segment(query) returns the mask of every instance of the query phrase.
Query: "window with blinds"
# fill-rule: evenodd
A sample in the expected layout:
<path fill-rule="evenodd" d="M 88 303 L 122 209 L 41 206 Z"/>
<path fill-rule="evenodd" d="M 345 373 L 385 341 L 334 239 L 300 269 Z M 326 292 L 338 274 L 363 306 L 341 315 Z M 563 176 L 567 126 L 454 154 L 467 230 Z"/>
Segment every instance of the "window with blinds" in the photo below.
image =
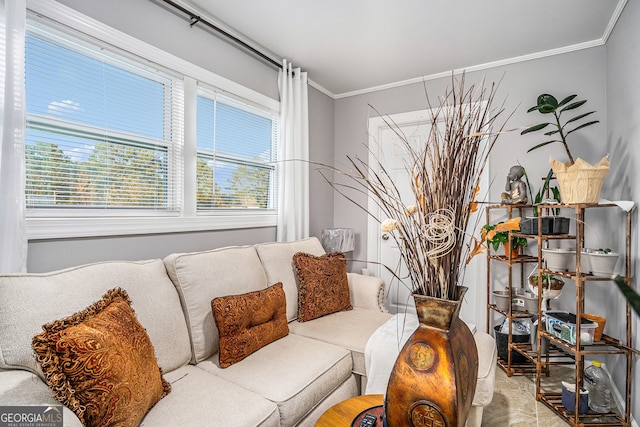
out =
<path fill-rule="evenodd" d="M 222 209 L 257 209 L 268 210 L 275 209 L 277 183 L 275 165 L 278 122 L 275 115 L 208 90 L 200 89 L 197 98 L 197 209 L 200 213 Z"/>
<path fill-rule="evenodd" d="M 98 47 L 32 26 L 27 34 L 25 71 L 27 124 L 25 142 L 26 172 L 26 203 L 31 212 L 46 209 L 101 209 L 173 212 L 180 210 L 181 167 L 176 164 L 181 142 L 180 115 L 174 111 L 182 108 L 181 81 Z"/>

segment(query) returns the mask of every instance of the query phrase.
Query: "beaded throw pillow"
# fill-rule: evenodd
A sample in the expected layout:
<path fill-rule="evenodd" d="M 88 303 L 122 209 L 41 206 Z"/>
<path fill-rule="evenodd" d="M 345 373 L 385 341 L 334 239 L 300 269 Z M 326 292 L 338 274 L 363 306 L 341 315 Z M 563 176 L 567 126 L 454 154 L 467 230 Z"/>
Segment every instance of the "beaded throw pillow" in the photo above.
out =
<path fill-rule="evenodd" d="M 116 288 L 107 292 L 101 299 L 85 309 L 66 318 L 43 325 L 43 332 L 33 338 L 32 345 L 36 359 L 41 366 L 47 383 L 52 390 L 55 398 L 74 412 L 85 426 L 138 426 L 149 409 L 170 392 L 170 384 L 164 380 L 155 356 L 154 349 L 146 331 L 137 320 L 126 291 Z"/>
<path fill-rule="evenodd" d="M 286 314 L 286 299 L 282 283 L 278 283 L 263 290 L 236 295 L 214 298 L 211 303 L 213 314 L 220 334 L 219 357 L 220 368 L 225 368 L 240 361 L 261 348 L 287 335 L 289 331 Z"/>
<path fill-rule="evenodd" d="M 310 320 L 339 311 L 352 309 L 348 284 L 346 261 L 344 254 L 340 252 L 331 253 L 320 256 L 297 252 L 293 258 L 299 289 L 298 320 L 302 322 Z"/>

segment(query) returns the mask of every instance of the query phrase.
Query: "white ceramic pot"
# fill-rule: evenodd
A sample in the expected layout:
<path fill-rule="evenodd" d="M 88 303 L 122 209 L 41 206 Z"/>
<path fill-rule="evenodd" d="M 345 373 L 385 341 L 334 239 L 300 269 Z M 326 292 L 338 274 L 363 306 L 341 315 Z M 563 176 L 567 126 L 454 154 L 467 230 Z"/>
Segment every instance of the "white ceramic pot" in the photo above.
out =
<path fill-rule="evenodd" d="M 589 271 L 596 276 L 611 276 L 613 273 L 620 254 L 612 252 L 608 253 L 589 252 L 582 254 L 582 257 L 587 258 L 588 261 Z M 582 262 L 581 267 L 582 269 Z"/>
<path fill-rule="evenodd" d="M 546 249 L 542 249 L 543 255 L 543 259 L 546 261 L 548 269 L 554 271 L 574 271 L 575 269 L 576 258 L 575 249 L 557 248 L 548 248 Z"/>
<path fill-rule="evenodd" d="M 497 309 L 507 312 L 509 309 L 509 292 L 506 288 L 505 290 L 492 291 Z M 512 311 L 521 311 L 525 309 L 525 302 L 522 295 L 526 295 L 524 289 L 514 288 L 512 292 Z M 537 295 L 536 297 L 536 305 L 537 303 Z M 537 304 L 536 306 L 536 312 L 537 310 Z"/>
<path fill-rule="evenodd" d="M 526 311 L 533 314 L 537 314 L 538 312 L 538 299 L 537 294 L 533 294 L 532 292 L 527 292 L 522 295 L 518 297 L 524 299 L 524 306 Z"/>
<path fill-rule="evenodd" d="M 587 274 L 591 273 L 591 268 L 589 254 L 590 250 L 588 249 L 584 249 L 581 254 L 580 261 L 580 269 L 582 274 Z"/>
<path fill-rule="evenodd" d="M 510 302 L 509 293 L 506 289 L 502 291 L 493 291 L 493 294 L 495 302 L 497 308 L 505 312 L 509 310 L 509 306 Z"/>

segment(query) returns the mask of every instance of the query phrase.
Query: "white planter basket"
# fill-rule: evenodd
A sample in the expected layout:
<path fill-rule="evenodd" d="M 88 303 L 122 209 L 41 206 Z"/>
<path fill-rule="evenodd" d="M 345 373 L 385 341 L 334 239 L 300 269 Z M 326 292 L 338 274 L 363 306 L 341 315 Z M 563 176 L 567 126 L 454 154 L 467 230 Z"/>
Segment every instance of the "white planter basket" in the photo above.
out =
<path fill-rule="evenodd" d="M 583 160 L 578 158 L 572 166 L 567 163 L 563 163 L 550 158 L 550 164 L 557 179 L 561 196 L 562 202 L 566 204 L 591 203 L 598 203 L 601 189 L 604 178 L 609 171 L 609 161 L 607 155 L 596 164 L 592 165 Z"/>
<path fill-rule="evenodd" d="M 576 259 L 575 249 L 565 249 L 559 248 L 555 249 L 551 248 L 542 248 L 543 258 L 547 264 L 549 270 L 561 272 L 568 271 L 575 269 Z"/>
<path fill-rule="evenodd" d="M 582 258 L 586 259 L 584 265 L 581 258 L 581 269 L 588 268 L 590 273 L 597 276 L 612 276 L 620 254 L 612 252 L 605 254 L 606 253 L 588 252 L 583 252 L 581 255 Z"/>

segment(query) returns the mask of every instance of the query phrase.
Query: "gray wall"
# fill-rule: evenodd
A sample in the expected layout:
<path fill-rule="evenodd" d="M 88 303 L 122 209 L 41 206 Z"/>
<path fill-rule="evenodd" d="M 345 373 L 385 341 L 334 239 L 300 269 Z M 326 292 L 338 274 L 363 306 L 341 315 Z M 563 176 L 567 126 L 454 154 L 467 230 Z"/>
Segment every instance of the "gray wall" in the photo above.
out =
<path fill-rule="evenodd" d="M 147 0 L 113 0 L 109 1 L 61 0 L 59 2 L 121 31 L 213 72 L 272 98 L 278 99 L 277 69 L 259 60 L 201 29 L 191 28 L 183 18 Z M 157 235 L 29 241 L 28 267 L 29 272 L 43 272 L 90 262 L 118 259 L 134 260 L 161 257 L 173 252 L 195 251 L 230 245 L 249 244 L 276 240 L 275 227 L 246 229 Z M 333 158 L 333 100 L 311 86 L 309 90 L 310 142 L 310 159 L 322 163 L 331 163 Z M 310 234 L 319 236 L 322 229 L 332 226 L 333 198 L 332 191 L 311 165 L 310 184 L 311 197 Z"/>
<path fill-rule="evenodd" d="M 561 96 L 576 93 L 589 100 L 588 105 L 598 110 L 600 120 L 605 121 L 604 103 L 605 99 L 605 51 L 603 46 L 566 54 L 539 59 L 467 74 L 467 85 L 480 82 L 483 77 L 489 82 L 502 80 L 497 97 L 496 107 L 505 99 L 505 114 L 514 113 L 506 128 L 522 128 L 540 121 L 540 117 L 525 112 L 534 104 L 539 93 L 548 92 Z M 368 117 L 377 115 L 367 106 L 372 104 L 382 115 L 406 112 L 428 108 L 423 83 L 406 86 L 337 100 L 335 107 L 335 161 L 344 163 L 346 155 L 357 155 L 366 158 L 367 130 Z M 559 159 L 566 159 L 560 145 L 527 153 L 527 149 L 543 140 L 541 135 L 520 136 L 520 131 L 516 130 L 501 137 L 490 158 L 490 174 L 497 184 L 491 185 L 490 200 L 498 201 L 508 169 L 519 161 L 533 177 L 544 177 L 549 168 L 549 154 Z M 366 239 L 367 215 L 337 194 L 334 203 L 334 221 L 336 225 L 354 227 L 359 237 L 355 258 L 367 260 Z M 589 158 L 606 154 L 605 147 L 600 143 L 605 137 L 605 125 L 596 125 L 582 135 L 577 136 L 572 154 Z M 425 81 L 427 92 L 433 97 L 439 96 L 450 83 L 450 78 Z"/>
<path fill-rule="evenodd" d="M 640 200 L 639 176 L 636 169 L 640 155 L 640 105 L 637 98 L 640 93 L 640 84 L 637 71 L 640 67 L 640 28 L 638 24 L 640 17 L 640 6 L 639 2 L 629 1 L 606 45 L 606 80 L 607 94 L 606 98 L 607 122 L 606 148 L 610 155 L 612 170 L 609 177 L 605 181 L 605 192 L 612 195 L 612 199 Z M 615 288 L 602 291 L 601 303 L 607 315 L 607 330 L 611 321 L 616 331 L 621 331 L 624 321 L 622 306 L 624 302 Z M 638 423 L 640 411 L 640 367 L 635 357 L 634 362 L 635 368 L 632 385 L 632 411 Z M 632 242 L 632 275 L 636 278 L 635 288 L 637 292 L 640 288 L 637 282 L 638 272 L 638 223 L 636 210 L 633 220 L 634 231 Z M 607 364 L 619 388 L 623 385 L 626 373 L 618 355 L 607 358 Z M 618 242 L 622 242 L 623 236 L 618 222 L 608 220 L 603 222 L 603 232 L 618 238 Z M 634 348 L 640 348 L 640 318 L 634 314 Z"/>
<path fill-rule="evenodd" d="M 333 174 L 330 170 L 326 170 L 322 165 L 333 165 L 334 151 L 333 133 L 334 129 L 334 102 L 332 98 L 309 86 L 309 102 L 310 164 L 310 235 L 320 237 L 323 228 L 333 228 L 333 217 L 334 207 L 333 190 L 319 172 L 322 168 L 329 180 L 333 180 Z"/>

